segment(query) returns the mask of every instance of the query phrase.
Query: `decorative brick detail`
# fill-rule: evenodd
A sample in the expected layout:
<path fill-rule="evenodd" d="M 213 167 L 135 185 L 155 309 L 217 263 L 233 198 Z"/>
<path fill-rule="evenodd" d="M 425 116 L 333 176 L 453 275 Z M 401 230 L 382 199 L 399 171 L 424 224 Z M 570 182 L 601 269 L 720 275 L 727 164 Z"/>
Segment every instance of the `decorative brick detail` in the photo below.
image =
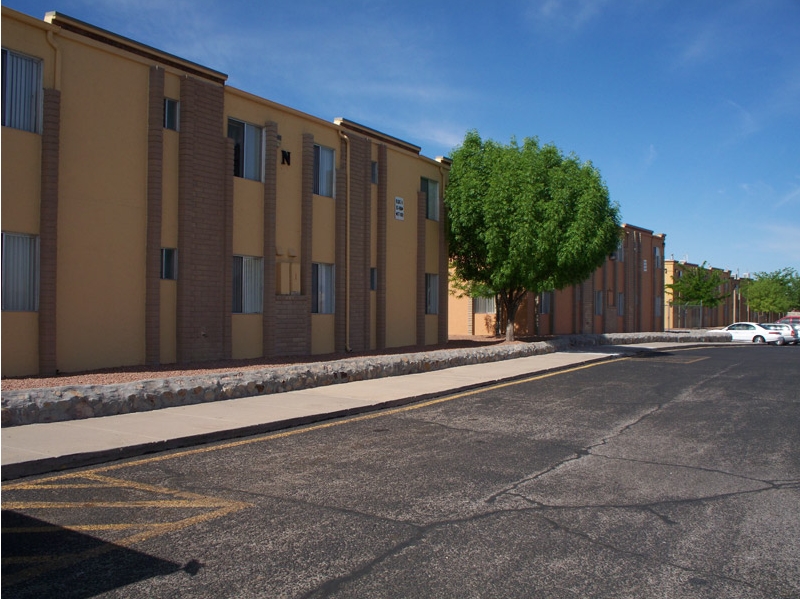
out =
<path fill-rule="evenodd" d="M 388 170 L 387 147 L 384 143 L 378 146 L 378 174 L 377 213 L 377 279 L 376 302 L 376 349 L 382 349 L 386 348 L 386 335 L 387 317 L 386 313 L 387 297 L 387 234 Z"/>
<path fill-rule="evenodd" d="M 425 345 L 425 323 L 426 293 L 425 276 L 426 254 L 425 250 L 426 246 L 426 216 L 427 194 L 421 191 L 417 192 L 417 248 L 416 253 L 417 257 L 416 276 L 416 344 L 420 346 Z"/>
<path fill-rule="evenodd" d="M 263 314 L 263 356 L 276 356 L 276 309 L 275 304 L 277 291 L 276 286 L 276 265 L 275 256 L 276 234 L 277 196 L 277 171 L 279 146 L 278 133 L 278 126 L 276 122 L 266 122 L 265 127 L 265 161 L 264 166 L 265 172 L 264 193 L 263 250 L 264 279 Z"/>
<path fill-rule="evenodd" d="M 370 347 L 370 325 L 371 321 L 369 287 L 371 225 L 370 221 L 371 209 L 371 142 L 366 138 L 350 133 L 350 175 L 349 246 L 350 252 L 349 259 L 350 267 L 349 278 L 350 328 L 349 332 L 350 348 L 354 351 L 367 351 Z"/>
<path fill-rule="evenodd" d="M 38 322 L 39 326 L 39 375 L 55 374 L 57 369 L 56 337 L 57 331 L 56 315 L 57 311 L 57 240 L 59 189 L 59 160 L 61 97 L 60 91 L 53 89 L 43 89 L 43 112 L 41 158 L 40 238 L 40 277 Z"/>
<path fill-rule="evenodd" d="M 348 268 L 347 253 L 347 219 L 348 185 L 347 177 L 348 169 L 348 140 L 341 136 L 338 154 L 339 158 L 339 167 L 336 171 L 334 239 L 335 249 L 334 253 L 335 271 L 335 303 L 334 326 L 334 346 L 336 352 L 345 351 L 347 343 L 347 310 L 348 306 L 347 287 Z"/>
<path fill-rule="evenodd" d="M 147 195 L 146 270 L 145 274 L 146 286 L 145 311 L 145 361 L 149 364 L 160 364 L 160 268 L 163 184 L 163 123 L 165 71 L 154 65 L 149 72 Z"/>
<path fill-rule="evenodd" d="M 448 313 L 449 271 L 446 226 L 447 220 L 446 208 L 440 197 L 439 201 L 440 207 L 440 218 L 438 230 L 439 239 L 438 248 L 439 287 L 438 298 L 439 300 L 438 315 L 437 340 L 439 344 L 445 344 L 448 340 Z"/>
<path fill-rule="evenodd" d="M 310 316 L 311 305 L 310 296 L 275 295 L 275 321 L 274 325 L 276 353 L 280 355 L 306 355 L 310 353 L 311 341 Z"/>
<path fill-rule="evenodd" d="M 179 362 L 197 361 L 230 358 L 231 353 L 231 329 L 233 153 L 232 144 L 221 135 L 220 123 L 224 122 L 224 87 L 187 77 L 181 80 L 180 146 L 179 151 L 179 209 L 178 213 L 179 251 L 177 314 L 177 357 Z"/>

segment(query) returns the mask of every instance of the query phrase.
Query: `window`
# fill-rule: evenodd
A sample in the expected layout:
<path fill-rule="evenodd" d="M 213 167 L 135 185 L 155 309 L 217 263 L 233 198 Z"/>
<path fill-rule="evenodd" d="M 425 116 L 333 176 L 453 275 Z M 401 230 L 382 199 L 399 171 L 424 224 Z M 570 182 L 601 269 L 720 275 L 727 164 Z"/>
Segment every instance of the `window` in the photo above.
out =
<path fill-rule="evenodd" d="M 426 218 L 431 220 L 438 221 L 439 219 L 439 186 L 438 181 L 430 180 L 431 179 L 421 178 L 421 191 L 427 195 L 427 201 Z"/>
<path fill-rule="evenodd" d="M 263 261 L 261 257 L 233 256 L 233 300 L 232 313 L 261 313 L 263 309 Z"/>
<path fill-rule="evenodd" d="M 603 315 L 603 291 L 596 291 L 595 294 L 594 309 L 595 315 Z"/>
<path fill-rule="evenodd" d="M 374 268 L 370 268 L 370 290 L 374 291 L 377 290 L 378 283 L 377 278 L 378 280 L 377 273 L 377 268 L 372 267 Z"/>
<path fill-rule="evenodd" d="M 2 233 L 2 310 L 17 311 L 38 311 L 39 295 L 39 236 L 9 233 Z"/>
<path fill-rule="evenodd" d="M 622 241 L 620 241 L 620 242 L 615 253 L 616 260 L 619 262 L 624 262 L 624 245 Z"/>
<path fill-rule="evenodd" d="M 553 292 L 542 292 L 540 297 L 539 314 L 549 314 L 552 308 L 552 304 Z"/>
<path fill-rule="evenodd" d="M 495 314 L 496 311 L 495 296 L 488 296 L 486 297 L 477 297 L 473 298 L 473 314 Z"/>
<path fill-rule="evenodd" d="M 378 162 L 372 160 L 371 165 L 371 184 L 378 184 L 379 180 L 379 169 Z"/>
<path fill-rule="evenodd" d="M 335 150 L 315 144 L 314 149 L 314 186 L 313 193 L 321 196 L 334 197 L 334 186 L 335 178 L 334 174 L 335 156 Z"/>
<path fill-rule="evenodd" d="M 655 299 L 654 314 L 657 318 L 662 316 L 662 307 L 663 301 L 661 297 L 656 295 Z"/>
<path fill-rule="evenodd" d="M 317 263 L 312 263 L 312 313 L 325 314 L 333 314 L 335 309 L 335 265 L 331 264 Z"/>
<path fill-rule="evenodd" d="M 177 249 L 171 248 L 161 248 L 161 263 L 160 278 L 167 280 L 177 280 Z"/>
<path fill-rule="evenodd" d="M 624 316 L 624 294 L 622 293 L 618 293 L 617 298 L 617 312 L 618 316 Z"/>
<path fill-rule="evenodd" d="M 3 48 L 2 53 L 2 125 L 22 130 L 36 133 L 40 132 L 40 121 L 42 94 L 42 60 L 22 55 Z"/>
<path fill-rule="evenodd" d="M 234 154 L 234 176 L 260 181 L 262 169 L 262 131 L 260 127 L 232 119 L 228 120 L 228 137 L 234 140 L 235 145 Z"/>
<path fill-rule="evenodd" d="M 439 278 L 438 274 L 426 274 L 425 276 L 426 296 L 426 301 L 425 314 L 438 314 L 438 303 L 439 291 L 438 287 L 439 283 Z"/>
<path fill-rule="evenodd" d="M 164 102 L 164 128 L 167 129 L 177 131 L 179 130 L 179 101 L 165 97 Z"/>
<path fill-rule="evenodd" d="M 647 261 L 645 258 L 643 261 L 643 272 L 647 272 L 648 268 Z"/>
<path fill-rule="evenodd" d="M 654 268 L 658 269 L 661 268 L 661 251 L 659 247 L 654 247 Z"/>

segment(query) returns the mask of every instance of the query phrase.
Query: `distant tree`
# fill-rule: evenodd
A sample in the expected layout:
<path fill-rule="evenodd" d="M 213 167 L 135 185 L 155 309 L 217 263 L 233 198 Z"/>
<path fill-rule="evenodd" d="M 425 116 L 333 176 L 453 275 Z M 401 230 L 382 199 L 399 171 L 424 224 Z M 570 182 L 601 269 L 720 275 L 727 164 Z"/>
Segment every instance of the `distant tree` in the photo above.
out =
<path fill-rule="evenodd" d="M 719 271 L 707 267 L 705 261 L 699 266 L 678 264 L 676 275 L 672 283 L 664 286 L 672 291 L 672 303 L 679 305 L 698 305 L 713 309 L 720 305 L 731 294 L 722 292 L 724 281 Z"/>
<path fill-rule="evenodd" d="M 607 189 L 597 169 L 589 162 L 581 163 L 575 155 L 565 157 L 553 144 L 541 146 L 536 138 L 526 138 L 520 147 L 514 138 L 507 146 L 491 140 L 483 141 L 475 130 L 466 134 L 463 144 L 454 150 L 445 201 L 448 211 L 450 260 L 456 277 L 483 295 L 496 295 L 507 319 L 506 340 L 513 340 L 515 315 L 526 292 L 540 293 L 583 282 L 616 249 L 620 239 L 620 218 L 618 204 L 610 202 Z"/>
<path fill-rule="evenodd" d="M 754 278 L 743 283 L 742 288 L 742 294 L 746 299 L 750 308 L 758 312 L 769 312 L 784 313 L 794 309 L 800 309 L 800 278 L 795 270 L 791 268 L 785 268 L 769 273 L 763 272 L 755 273 Z"/>

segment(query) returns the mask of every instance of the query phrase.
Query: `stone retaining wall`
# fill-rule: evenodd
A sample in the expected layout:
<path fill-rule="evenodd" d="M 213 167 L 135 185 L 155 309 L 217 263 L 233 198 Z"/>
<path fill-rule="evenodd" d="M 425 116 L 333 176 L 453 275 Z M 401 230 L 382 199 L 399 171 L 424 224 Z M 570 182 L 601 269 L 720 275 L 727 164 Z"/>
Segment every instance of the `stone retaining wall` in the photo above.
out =
<path fill-rule="evenodd" d="M 545 342 L 488 346 L 476 348 L 432 351 L 393 355 L 356 357 L 334 361 L 187 377 L 147 380 L 114 385 L 70 386 L 2 392 L 2 427 L 105 416 L 290 391 L 347 382 L 419 373 L 484 362 L 489 362 L 593 346 L 660 342 L 693 343 L 729 341 L 731 335 L 712 331 L 686 333 L 644 333 L 566 336 Z"/>

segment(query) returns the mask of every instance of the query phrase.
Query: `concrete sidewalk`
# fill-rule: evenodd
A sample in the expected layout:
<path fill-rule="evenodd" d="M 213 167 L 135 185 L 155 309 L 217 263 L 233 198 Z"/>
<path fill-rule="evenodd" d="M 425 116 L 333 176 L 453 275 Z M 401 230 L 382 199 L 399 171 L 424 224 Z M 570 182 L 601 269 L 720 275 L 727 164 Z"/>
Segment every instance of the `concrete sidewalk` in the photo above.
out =
<path fill-rule="evenodd" d="M 0 434 L 2 445 L 2 479 L 6 480 L 131 457 L 164 450 L 279 430 L 329 419 L 366 412 L 476 388 L 501 381 L 554 371 L 640 352 L 677 347 L 685 348 L 691 345 L 670 343 L 650 343 L 633 345 L 596 347 L 588 351 L 560 352 L 458 367 L 410 375 L 353 382 L 282 393 L 95 418 L 3 428 Z"/>

